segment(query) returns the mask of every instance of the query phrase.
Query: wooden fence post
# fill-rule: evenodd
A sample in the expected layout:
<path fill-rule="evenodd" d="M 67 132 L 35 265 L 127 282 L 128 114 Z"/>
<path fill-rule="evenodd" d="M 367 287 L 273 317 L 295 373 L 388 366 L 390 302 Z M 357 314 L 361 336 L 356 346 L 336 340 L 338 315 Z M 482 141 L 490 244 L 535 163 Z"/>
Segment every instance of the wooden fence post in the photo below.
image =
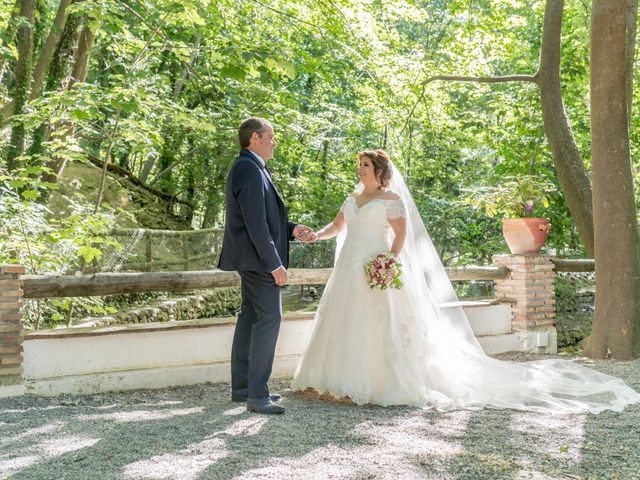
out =
<path fill-rule="evenodd" d="M 147 271 L 151 271 L 152 253 L 152 237 L 150 233 L 146 231 L 145 231 L 144 235 L 145 241 L 145 251 L 146 261 L 147 265 L 144 270 Z"/>

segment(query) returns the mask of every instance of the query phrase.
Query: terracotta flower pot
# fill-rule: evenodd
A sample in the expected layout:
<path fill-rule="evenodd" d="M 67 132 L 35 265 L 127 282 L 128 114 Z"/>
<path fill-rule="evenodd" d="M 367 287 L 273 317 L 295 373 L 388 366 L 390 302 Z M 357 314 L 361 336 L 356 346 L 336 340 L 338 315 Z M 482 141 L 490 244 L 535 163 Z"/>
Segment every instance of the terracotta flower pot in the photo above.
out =
<path fill-rule="evenodd" d="M 513 219 L 503 219 L 503 234 L 506 242 L 512 254 L 534 254 L 539 252 L 544 243 L 551 228 L 549 220 L 545 218 L 515 218 Z"/>

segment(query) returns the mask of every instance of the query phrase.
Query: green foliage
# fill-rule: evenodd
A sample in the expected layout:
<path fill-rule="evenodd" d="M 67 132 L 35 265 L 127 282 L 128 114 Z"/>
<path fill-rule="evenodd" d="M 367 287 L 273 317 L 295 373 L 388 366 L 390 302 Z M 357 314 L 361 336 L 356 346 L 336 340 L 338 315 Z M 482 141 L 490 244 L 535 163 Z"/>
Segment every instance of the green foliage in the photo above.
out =
<path fill-rule="evenodd" d="M 558 334 L 558 347 L 566 353 L 573 353 L 580 350 L 578 342 L 591 334 L 595 297 L 595 279 L 593 273 L 559 273 L 555 280 L 556 306 L 557 314 L 556 318 Z"/>
<path fill-rule="evenodd" d="M 509 176 L 500 178 L 500 184 L 493 186 L 479 186 L 465 190 L 470 195 L 464 200 L 467 204 L 484 211 L 487 216 L 491 217 L 500 216 L 506 218 L 511 218 L 529 216 L 540 216 L 542 212 L 549 207 L 549 195 L 555 192 L 552 183 L 536 177 L 529 175 L 527 176 Z"/>
<path fill-rule="evenodd" d="M 104 249 L 120 249 L 120 244 L 109 234 L 114 224 L 115 212 L 106 206 L 96 214 L 84 203 L 70 202 L 71 213 L 60 218 L 53 216 L 51 211 L 38 200 L 47 197 L 50 190 L 57 188 L 55 184 L 42 180 L 41 175 L 49 170 L 45 167 L 31 166 L 23 168 L 12 174 L 0 169 L 0 264 L 20 264 L 26 266 L 29 274 L 49 273 L 68 274 L 81 270 L 85 265 L 90 265 L 101 258 Z M 71 299 L 53 299 L 47 302 L 39 301 L 27 303 L 25 319 L 26 325 L 36 328 L 44 324 L 51 326 L 62 322 L 67 323 L 67 315 L 71 306 Z M 99 298 L 82 298 L 75 302 L 76 311 L 103 314 L 113 311 Z"/>
<path fill-rule="evenodd" d="M 172 203 L 172 213 L 194 228 L 219 227 L 223 222 L 224 189 L 228 167 L 238 151 L 236 128 L 247 115 L 265 116 L 274 124 L 278 149 L 270 167 L 294 220 L 319 228 L 334 218 L 343 200 L 356 185 L 355 153 L 365 148 L 384 147 L 404 174 L 445 264 L 485 264 L 504 248 L 496 215 L 522 215 L 523 203 L 531 197 L 554 226 L 547 242 L 560 254 L 579 257 L 583 250 L 562 195 L 543 129 L 538 89 L 532 83 L 478 84 L 422 81 L 433 75 L 452 74 L 482 76 L 535 73 L 538 64 L 544 1 L 479 0 L 472 2 L 455 0 L 393 1 L 340 0 L 328 2 L 277 0 L 267 2 L 144 0 L 121 2 L 86 0 L 70 6 L 71 16 L 82 16 L 96 32 L 86 81 L 66 90 L 66 78 L 58 79 L 15 120 L 23 123 L 32 140 L 43 127 L 51 131 L 40 148 L 18 158 L 22 168 L 43 168 L 3 179 L 2 228 L 11 228 L 11 240 L 2 240 L 1 258 L 24 262 L 35 272 L 77 271 L 85 263 L 93 263 L 110 244 L 107 228 L 117 224 L 117 212 L 107 206 L 95 217 L 90 202 L 73 204 L 70 213 L 48 212 L 47 185 L 37 183 L 46 165 L 108 159 L 149 185 L 190 204 Z M 590 163 L 588 92 L 589 11 L 579 1 L 565 4 L 561 66 L 564 99 L 576 141 L 588 167 Z M 6 61 L 0 91 L 3 101 L 11 98 L 15 87 L 10 70 L 16 58 L 14 38 L 0 42 L 0 62 Z M 301 250 L 293 256 L 303 264 L 323 264 L 331 259 L 330 249 L 316 251 L 317 261 Z M 635 171 L 639 171 L 636 149 L 640 117 L 634 114 L 630 131 Z M 7 30 L 13 1 L 0 4 L 0 29 Z M 56 4 L 48 1 L 46 18 L 51 22 Z M 481 212 L 463 201 L 471 193 Z"/>
<path fill-rule="evenodd" d="M 491 257 L 505 249 L 500 222 L 482 215 L 466 206 L 460 201 L 448 201 L 433 197 L 418 190 L 415 194 L 419 210 L 423 212 L 422 217 L 443 262 L 447 266 L 471 264 L 477 265 L 492 264 Z"/>
<path fill-rule="evenodd" d="M 107 207 L 102 212 L 94 213 L 83 203 L 70 203 L 72 214 L 59 218 L 53 217 L 47 207 L 37 201 L 41 196 L 46 197 L 49 190 L 57 186 L 40 178 L 46 167 L 26 167 L 13 174 L 0 174 L 0 246 L 0 263 L 16 263 L 26 265 L 32 273 L 51 272 L 65 273 L 79 267 L 83 261 L 87 263 L 100 258 L 103 249 L 107 247 L 118 248 L 118 242 L 108 234 L 113 227 L 114 212 Z"/>
<path fill-rule="evenodd" d="M 557 274 L 555 282 L 556 302 L 556 309 L 560 314 L 571 313 L 578 313 L 585 308 L 586 304 L 591 310 L 593 307 L 593 297 L 595 289 L 595 285 L 594 274 L 567 273 Z"/>

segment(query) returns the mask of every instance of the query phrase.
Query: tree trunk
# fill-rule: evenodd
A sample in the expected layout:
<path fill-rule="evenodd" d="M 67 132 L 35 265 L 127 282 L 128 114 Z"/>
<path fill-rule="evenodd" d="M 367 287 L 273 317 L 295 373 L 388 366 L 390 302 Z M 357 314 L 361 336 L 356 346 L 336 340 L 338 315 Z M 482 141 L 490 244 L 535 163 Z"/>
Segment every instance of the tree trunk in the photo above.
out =
<path fill-rule="evenodd" d="M 190 168 L 187 173 L 186 201 L 195 206 L 196 197 L 195 193 L 196 191 L 195 180 L 193 170 L 194 169 Z M 184 216 L 186 223 L 190 226 L 192 225 L 193 217 L 195 212 L 193 208 L 186 208 Z"/>
<path fill-rule="evenodd" d="M 79 15 L 71 15 L 67 20 L 49 66 L 46 81 L 45 90 L 50 91 L 55 90 L 63 86 L 65 80 L 69 74 L 69 65 L 73 57 L 73 53 L 77 45 L 81 18 Z M 42 144 L 47 141 L 51 132 L 51 125 L 48 121 L 37 127 L 33 135 L 32 140 L 32 144 L 29 150 L 30 154 L 35 155 L 42 152 Z M 72 3 L 76 3 L 83 0 L 73 0 Z M 50 181 L 55 181 L 55 178 L 49 178 Z"/>
<path fill-rule="evenodd" d="M 87 76 L 90 52 L 94 42 L 96 34 L 96 29 L 86 24 L 79 35 L 78 44 L 74 57 L 74 62 L 70 79 L 66 89 L 72 89 L 75 84 L 84 82 Z M 53 182 L 63 171 L 66 163 L 66 159 L 59 157 L 55 157 L 50 160 L 48 166 L 54 174 L 47 179 Z M 73 124 L 64 123 L 54 128 L 63 131 L 60 141 L 64 141 L 65 138 L 73 136 L 75 132 L 75 128 Z"/>
<path fill-rule="evenodd" d="M 179 98 L 184 87 L 184 84 L 189 75 L 191 68 L 197 57 L 202 38 L 202 34 L 197 34 L 194 38 L 194 44 L 190 54 L 190 58 L 188 63 L 184 63 L 180 76 L 175 83 L 172 96 L 175 99 Z M 158 157 L 154 156 L 150 156 L 145 163 L 140 178 L 145 182 L 146 182 L 154 167 Z M 163 160 L 160 168 L 162 174 L 169 173 L 175 164 L 174 162 L 168 163 Z M 171 133 L 170 128 L 164 126 L 162 133 L 163 138 L 169 138 Z M 154 184 L 162 175 L 156 175 L 151 184 Z"/>
<path fill-rule="evenodd" d="M 537 84 L 540 90 L 541 102 L 545 133 L 549 142 L 562 190 L 588 256 L 592 258 L 594 250 L 591 190 L 588 174 L 579 153 L 563 103 L 560 78 L 560 52 L 563 0 L 547 0 L 545 8 L 539 69 L 535 75 L 515 75 L 496 77 L 478 77 L 447 75 L 441 75 L 430 77 L 423 82 L 423 86 L 435 80 L 478 82 L 482 83 L 533 82 Z M 406 128 L 415 108 L 424 95 L 424 91 L 411 111 L 402 131 Z"/>
<path fill-rule="evenodd" d="M 20 17 L 23 17 L 23 21 L 18 31 L 18 61 L 16 65 L 15 75 L 16 79 L 15 100 L 15 109 L 16 113 L 21 113 L 27 101 L 31 75 L 32 66 L 33 44 L 33 34 L 35 11 L 35 0 L 22 0 L 20 13 Z M 7 150 L 7 167 L 9 171 L 13 170 L 17 168 L 17 157 L 23 154 L 25 141 L 25 126 L 20 122 L 13 126 L 12 130 L 10 143 Z"/>
<path fill-rule="evenodd" d="M 52 58 L 59 41 L 67 19 L 67 8 L 72 0 L 61 0 L 57 13 L 46 40 L 41 50 L 39 58 L 33 70 L 33 77 L 29 97 L 30 101 L 39 96 L 43 88 L 45 72 L 48 70 Z M 15 99 L 3 105 L 0 115 L 0 125 L 6 123 L 15 113 L 16 104 Z"/>
<path fill-rule="evenodd" d="M 189 74 L 189 67 L 193 65 L 197 56 L 199 47 L 202 39 L 202 34 L 197 34 L 194 39 L 194 44 L 192 50 L 190 54 L 190 58 L 188 64 L 184 64 L 182 70 L 181 74 L 174 87 L 173 94 L 173 98 L 178 98 L 180 95 L 184 86 L 184 84 Z"/>
<path fill-rule="evenodd" d="M 323 146 L 321 160 L 321 175 L 322 181 L 325 185 L 329 183 L 329 174 L 328 155 L 329 143 L 328 139 L 323 141 Z"/>
<path fill-rule="evenodd" d="M 220 216 L 224 209 L 225 185 L 229 164 L 218 159 L 229 157 L 230 153 L 226 151 L 218 144 L 210 155 L 205 166 L 208 173 L 206 181 L 208 186 L 207 191 L 207 199 L 205 203 L 205 210 L 201 228 L 212 228 L 218 225 L 220 220 Z"/>
<path fill-rule="evenodd" d="M 8 22 L 7 27 L 0 37 L 0 40 L 4 46 L 5 45 L 13 43 L 16 31 L 17 24 L 15 20 L 19 13 L 20 12 L 21 0 L 16 0 L 15 4 L 11 12 L 11 16 Z M 6 70 L 9 63 L 8 58 L 0 58 L 0 83 L 2 83 L 4 78 L 4 74 Z"/>
<path fill-rule="evenodd" d="M 30 98 L 33 99 L 40 95 L 44 84 L 45 74 L 48 70 L 55 51 L 65 27 L 67 19 L 67 7 L 71 4 L 71 0 L 61 0 L 55 18 L 45 42 L 43 46 L 37 63 L 34 69 Z"/>
<path fill-rule="evenodd" d="M 594 250 L 594 236 L 592 214 L 592 196 L 590 180 L 574 138 L 569 120 L 563 103 L 560 74 L 560 55 L 563 8 L 563 1 L 547 0 L 544 17 L 539 69 L 536 75 L 537 83 L 539 87 L 545 132 L 553 154 L 553 158 L 561 187 L 588 256 L 593 258 Z"/>
<path fill-rule="evenodd" d="M 160 151 L 158 167 L 163 175 L 157 175 L 152 182 L 159 189 L 171 195 L 175 194 L 175 186 L 174 177 L 172 171 L 174 166 L 179 162 L 179 158 L 178 154 L 183 143 L 184 139 L 184 134 L 176 132 L 176 136 L 172 136 L 171 130 L 167 128 L 163 129 L 165 141 Z"/>
<path fill-rule="evenodd" d="M 45 39 L 45 30 L 46 26 L 50 0 L 35 0 L 34 26 L 33 45 L 33 62 L 41 50 Z"/>
<path fill-rule="evenodd" d="M 117 134 L 121 113 L 118 109 L 113 129 L 109 134 L 109 143 L 106 151 L 100 178 L 97 198 L 93 214 L 98 214 L 103 198 L 106 182 L 107 172 L 112 150 Z"/>
<path fill-rule="evenodd" d="M 626 65 L 627 57 L 627 2 L 620 0 L 593 0 L 591 24 L 591 57 L 590 66 L 591 118 L 595 240 L 596 286 L 596 306 L 592 334 L 587 345 L 587 353 L 594 358 L 611 357 L 622 360 L 640 356 L 640 233 L 638 229 L 629 149 Z"/>
<path fill-rule="evenodd" d="M 632 113 L 633 93 L 633 68 L 635 57 L 635 50 L 637 27 L 637 22 L 638 4 L 637 0 L 629 0 L 628 4 L 627 15 L 626 53 L 625 63 L 626 85 L 628 120 L 628 127 L 630 127 Z"/>
<path fill-rule="evenodd" d="M 96 34 L 96 30 L 88 25 L 83 28 L 78 41 L 78 47 L 76 51 L 75 58 L 68 89 L 71 89 L 75 83 L 83 83 L 86 79 L 88 69 L 90 52 L 94 42 Z"/>
<path fill-rule="evenodd" d="M 212 228 L 216 226 L 218 218 L 219 213 L 221 210 L 223 200 L 219 197 L 221 196 L 212 190 L 214 189 L 209 189 L 207 193 L 207 199 L 205 207 L 205 211 L 203 217 L 201 228 L 202 229 Z"/>
<path fill-rule="evenodd" d="M 53 58 L 50 64 L 46 82 L 46 90 L 53 90 L 63 86 L 69 74 L 70 65 L 73 59 L 74 52 L 77 47 L 82 18 L 80 14 L 73 14 L 67 20 L 59 42 L 53 56 Z M 78 3 L 83 0 L 73 0 L 72 4 Z"/>
<path fill-rule="evenodd" d="M 147 181 L 155 163 L 156 157 L 153 155 L 149 155 L 143 166 L 142 170 L 139 176 L 140 180 L 144 183 L 147 183 Z M 151 182 L 152 186 L 154 182 Z"/>

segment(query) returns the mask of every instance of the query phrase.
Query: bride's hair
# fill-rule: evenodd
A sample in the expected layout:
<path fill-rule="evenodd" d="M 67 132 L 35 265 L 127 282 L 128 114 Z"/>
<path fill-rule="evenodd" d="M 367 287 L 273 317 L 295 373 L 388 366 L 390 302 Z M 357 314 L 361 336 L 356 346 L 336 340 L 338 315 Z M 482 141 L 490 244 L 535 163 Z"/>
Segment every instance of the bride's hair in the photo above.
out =
<path fill-rule="evenodd" d="M 391 179 L 392 173 L 389 153 L 381 149 L 376 149 L 374 150 L 364 150 L 358 153 L 357 157 L 359 159 L 363 156 L 369 158 L 373 164 L 375 176 L 380 179 L 381 184 L 381 188 L 388 188 Z"/>

